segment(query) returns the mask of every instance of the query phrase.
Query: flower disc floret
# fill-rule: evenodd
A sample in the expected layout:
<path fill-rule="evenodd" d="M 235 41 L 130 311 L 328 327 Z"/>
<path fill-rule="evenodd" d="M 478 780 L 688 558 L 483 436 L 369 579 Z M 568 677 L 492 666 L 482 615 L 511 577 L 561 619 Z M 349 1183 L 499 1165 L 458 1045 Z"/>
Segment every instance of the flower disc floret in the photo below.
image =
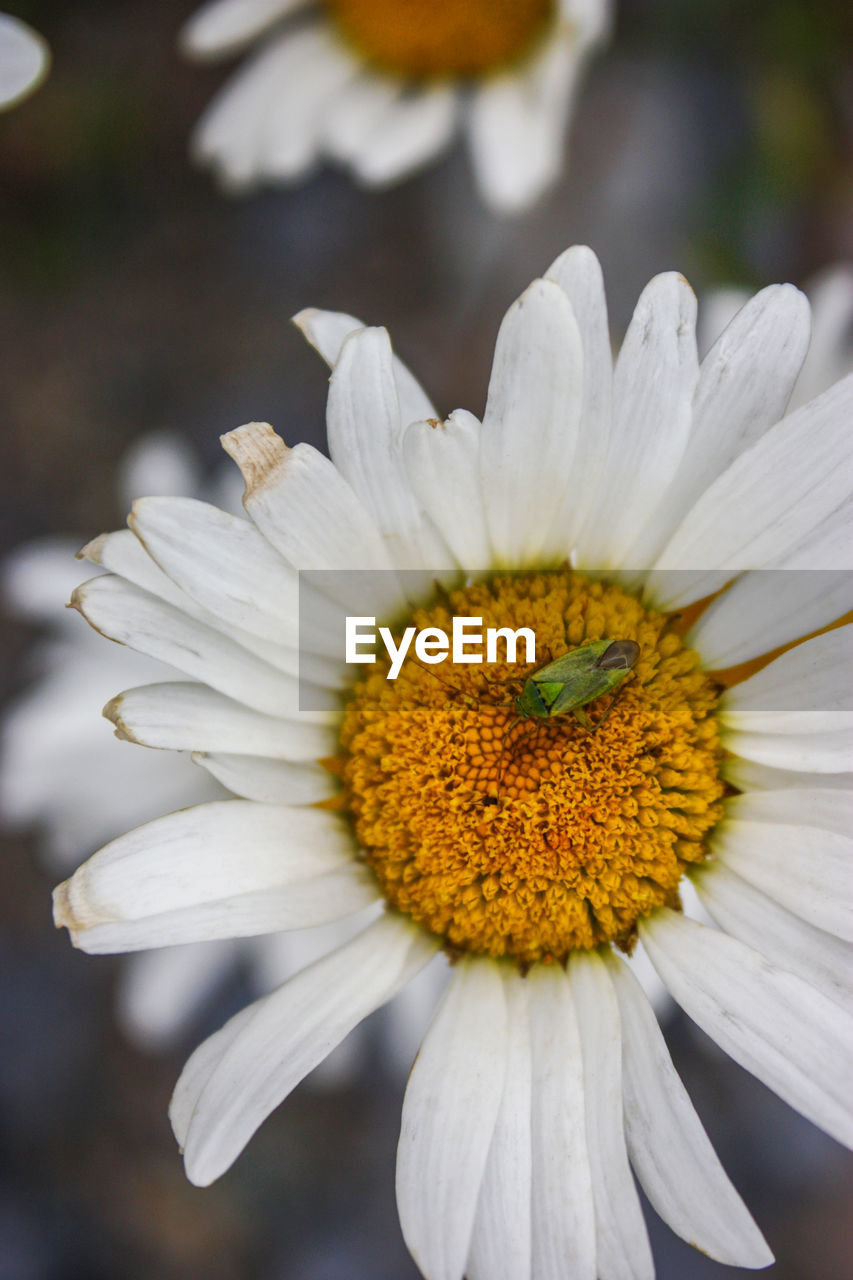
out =
<path fill-rule="evenodd" d="M 620 589 L 566 571 L 499 576 L 443 597 L 412 615 L 415 625 L 450 629 L 453 616 L 483 617 L 483 626 L 533 627 L 537 640 L 537 663 L 427 666 L 408 658 L 395 682 L 387 679 L 388 662 L 379 660 L 355 688 L 343 721 L 339 767 L 358 840 L 390 903 L 442 938 L 450 949 L 514 958 L 522 968 L 539 961 L 564 960 L 572 950 L 612 942 L 630 949 L 639 919 L 662 905 L 677 905 L 678 885 L 685 868 L 707 857 L 706 836 L 721 816 L 720 747 L 715 712 L 718 691 L 664 614 L 652 613 Z M 519 721 L 512 701 L 531 670 L 586 642 L 607 637 L 636 640 L 641 657 L 607 718 L 591 733 L 571 715 Z M 585 708 L 595 724 L 607 710 L 608 697 Z"/>
<path fill-rule="evenodd" d="M 480 75 L 513 64 L 529 54 L 551 27 L 555 8 L 554 0 L 444 0 L 439 5 L 432 0 L 327 0 L 331 15 L 342 36 L 370 63 L 387 71 L 415 78 L 433 78 Z"/>

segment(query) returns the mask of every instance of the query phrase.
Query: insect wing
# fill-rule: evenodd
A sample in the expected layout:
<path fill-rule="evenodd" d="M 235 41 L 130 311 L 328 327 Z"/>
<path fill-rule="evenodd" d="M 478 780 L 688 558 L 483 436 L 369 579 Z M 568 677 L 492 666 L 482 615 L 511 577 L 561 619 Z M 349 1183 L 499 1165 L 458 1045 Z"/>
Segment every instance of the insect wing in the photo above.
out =
<path fill-rule="evenodd" d="M 596 668 L 603 671 L 629 671 L 635 666 L 640 654 L 639 645 L 633 640 L 617 640 L 611 643 L 595 664 Z"/>

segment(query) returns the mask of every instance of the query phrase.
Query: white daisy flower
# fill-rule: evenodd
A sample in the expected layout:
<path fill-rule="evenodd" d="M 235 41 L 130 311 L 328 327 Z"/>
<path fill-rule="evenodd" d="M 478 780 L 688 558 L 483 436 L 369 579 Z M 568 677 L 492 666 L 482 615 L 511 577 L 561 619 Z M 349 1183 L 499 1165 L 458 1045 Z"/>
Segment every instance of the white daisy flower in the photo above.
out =
<path fill-rule="evenodd" d="M 412 0 L 208 0 L 183 29 L 181 44 L 190 56 L 207 59 L 228 55 L 260 41 L 260 49 L 213 101 L 196 129 L 192 148 L 198 160 L 213 167 L 226 187 L 239 190 L 264 182 L 298 181 L 322 157 L 341 163 L 367 186 L 390 185 L 436 157 L 461 127 L 469 143 L 477 181 L 487 203 L 501 213 L 515 213 L 531 204 L 554 182 L 563 168 L 565 132 L 579 75 L 591 50 L 606 38 L 611 22 L 610 0 Z"/>
<path fill-rule="evenodd" d="M 593 253 L 571 248 L 509 310 L 498 337 L 484 421 L 458 409 L 442 423 L 424 391 L 394 356 L 387 333 L 338 314 L 306 311 L 296 321 L 333 368 L 327 413 L 331 461 L 304 443 L 289 450 L 268 425 L 250 424 L 223 437 L 244 476 L 247 523 L 190 500 L 143 499 L 102 556 L 115 575 L 82 585 L 73 602 L 100 632 L 183 669 L 190 682 L 135 689 L 114 700 L 112 715 L 128 736 L 153 747 L 198 750 L 239 798 L 154 821 L 108 845 L 56 892 L 56 920 L 90 953 L 312 925 L 378 905 L 382 914 L 347 943 L 232 1019 L 192 1055 L 174 1093 L 171 1116 L 191 1180 L 206 1185 L 226 1171 L 258 1126 L 337 1042 L 441 952 L 453 960 L 451 980 L 412 1069 L 403 1109 L 396 1191 L 405 1240 L 427 1280 L 652 1278 L 654 1268 L 631 1169 L 671 1228 L 717 1260 L 752 1268 L 769 1264 L 771 1253 L 723 1170 L 675 1071 L 651 1007 L 623 957 L 638 935 L 674 998 L 723 1049 L 829 1134 L 853 1144 L 849 828 L 853 704 L 844 672 L 853 626 L 822 631 L 851 606 L 845 581 L 853 506 L 852 376 L 785 417 L 809 340 L 809 303 L 793 286 L 769 287 L 742 308 L 699 366 L 693 293 L 678 274 L 656 276 L 642 294 L 615 364 L 611 356 L 603 281 Z M 314 682 L 345 693 L 338 711 L 300 713 L 297 689 L 297 570 L 383 570 L 354 586 L 345 572 L 328 579 L 346 608 L 404 625 L 448 627 L 451 616 L 480 616 L 485 626 L 529 625 L 552 656 L 604 639 L 625 641 L 637 659 L 608 718 L 590 732 L 566 715 L 516 732 L 499 684 L 519 692 L 507 664 L 454 668 L 451 687 L 414 659 L 390 682 L 387 661 L 344 671 L 320 630 L 301 654 Z M 745 570 L 818 565 L 830 573 L 787 575 L 787 599 Z M 414 603 L 399 569 L 426 566 L 442 585 Z M 685 918 L 678 897 L 687 875 L 717 926 Z M 733 577 L 738 580 L 702 611 L 697 603 Z"/>
<path fill-rule="evenodd" d="M 50 50 L 43 37 L 18 18 L 6 13 L 0 13 L 0 110 L 14 106 L 36 89 L 46 77 L 50 64 Z"/>

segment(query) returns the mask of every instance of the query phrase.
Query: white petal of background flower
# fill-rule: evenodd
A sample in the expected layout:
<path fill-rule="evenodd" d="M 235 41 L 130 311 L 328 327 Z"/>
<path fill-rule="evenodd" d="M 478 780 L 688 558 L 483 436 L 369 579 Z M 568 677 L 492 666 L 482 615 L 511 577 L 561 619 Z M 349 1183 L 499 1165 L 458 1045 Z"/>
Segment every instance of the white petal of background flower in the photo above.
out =
<path fill-rule="evenodd" d="M 0 110 L 12 107 L 37 88 L 46 75 L 50 65 L 50 51 L 44 39 L 35 31 L 17 17 L 0 12 Z"/>

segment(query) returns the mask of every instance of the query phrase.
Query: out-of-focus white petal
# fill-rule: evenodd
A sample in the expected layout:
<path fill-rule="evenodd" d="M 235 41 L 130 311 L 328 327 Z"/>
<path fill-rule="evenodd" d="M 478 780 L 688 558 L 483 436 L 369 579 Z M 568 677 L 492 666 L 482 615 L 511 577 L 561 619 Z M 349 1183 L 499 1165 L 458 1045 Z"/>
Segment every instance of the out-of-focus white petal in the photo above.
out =
<path fill-rule="evenodd" d="M 364 131 L 350 150 L 348 161 L 358 179 L 369 186 L 382 186 L 396 181 L 426 164 L 447 146 L 456 128 L 458 105 L 456 89 L 446 85 L 432 85 L 426 88 L 413 90 L 402 97 L 388 102 L 386 109 L 375 122 L 372 129 Z"/>
<path fill-rule="evenodd" d="M 468 113 L 468 135 L 476 180 L 487 204 L 497 213 L 515 215 L 535 202 L 556 180 L 563 168 L 566 124 L 580 64 L 580 51 L 566 37 L 556 33 L 539 55 L 520 70 L 489 77 L 477 86 Z"/>
<path fill-rule="evenodd" d="M 162 1050 L 172 1043 L 199 1012 L 208 998 L 233 967 L 239 956 L 240 945 L 236 940 L 218 939 L 189 945 L 161 948 L 128 956 L 120 971 L 116 995 L 118 1020 L 124 1032 L 141 1048 L 151 1051 Z"/>
<path fill-rule="evenodd" d="M 0 13 L 0 110 L 13 106 L 37 88 L 47 74 L 51 58 L 49 47 L 39 34 L 18 18 L 8 14 Z"/>
<path fill-rule="evenodd" d="M 194 12 L 182 29 L 179 38 L 182 51 L 197 58 L 219 57 L 238 51 L 264 32 L 277 21 L 307 4 L 309 0 L 209 0 Z"/>

